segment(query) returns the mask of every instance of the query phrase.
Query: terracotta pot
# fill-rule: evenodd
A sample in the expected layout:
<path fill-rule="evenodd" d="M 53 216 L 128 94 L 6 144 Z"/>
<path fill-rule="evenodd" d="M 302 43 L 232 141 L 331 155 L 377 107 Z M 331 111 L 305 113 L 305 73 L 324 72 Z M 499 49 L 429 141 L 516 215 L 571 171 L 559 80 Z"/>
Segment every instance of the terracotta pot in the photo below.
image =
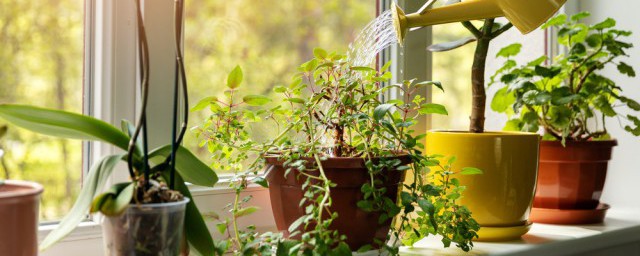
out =
<path fill-rule="evenodd" d="M 330 228 L 336 230 L 347 237 L 346 242 L 354 251 L 367 244 L 373 245 L 374 238 L 384 241 L 389 231 L 391 220 L 378 224 L 379 213 L 363 211 L 357 207 L 356 203 L 364 198 L 360 187 L 371 180 L 362 158 L 335 157 L 329 158 L 321 163 L 327 178 L 338 185 L 331 188 L 332 205 L 331 210 L 338 213 L 338 217 L 332 224 Z M 269 185 L 270 198 L 277 229 L 289 236 L 288 228 L 296 220 L 305 214 L 304 207 L 300 207 L 299 203 L 303 197 L 302 185 L 306 180 L 305 176 L 298 175 L 298 170 L 291 171 L 285 178 L 285 169 L 282 162 L 275 157 L 268 157 L 267 162 L 269 171 L 267 178 Z M 383 186 L 387 188 L 386 196 L 390 198 L 395 202 L 397 197 L 399 187 L 404 178 L 404 171 L 395 171 L 384 170 L 384 177 L 377 177 L 385 181 Z M 405 156 L 393 157 L 402 161 L 402 166 L 411 163 L 409 156 Z"/>
<path fill-rule="evenodd" d="M 510 132 L 493 132 L 475 133 L 451 131 L 429 131 L 426 137 L 426 153 L 458 157 L 452 168 L 457 171 L 465 167 L 475 167 L 483 170 L 484 174 L 468 176 L 460 175 L 455 176 L 467 188 L 459 202 L 469 208 L 474 218 L 482 226 L 478 233 L 480 240 L 508 240 L 516 238 L 526 233 L 529 228 L 528 218 L 530 213 L 535 191 L 536 179 L 538 169 L 539 135 L 532 133 Z"/>
<path fill-rule="evenodd" d="M 0 181 L 0 255 L 25 256 L 36 256 L 38 251 L 37 236 L 40 196 L 43 191 L 43 187 L 39 184 L 33 182 L 8 180 L 6 181 Z"/>
<path fill-rule="evenodd" d="M 534 207 L 539 208 L 570 209 L 594 209 L 598 206 L 605 180 L 609 161 L 611 157 L 612 148 L 617 145 L 617 141 L 613 140 L 606 141 L 567 142 L 564 148 L 559 141 L 541 141 L 540 158 L 540 168 L 537 185 L 537 190 L 534 201 Z"/>

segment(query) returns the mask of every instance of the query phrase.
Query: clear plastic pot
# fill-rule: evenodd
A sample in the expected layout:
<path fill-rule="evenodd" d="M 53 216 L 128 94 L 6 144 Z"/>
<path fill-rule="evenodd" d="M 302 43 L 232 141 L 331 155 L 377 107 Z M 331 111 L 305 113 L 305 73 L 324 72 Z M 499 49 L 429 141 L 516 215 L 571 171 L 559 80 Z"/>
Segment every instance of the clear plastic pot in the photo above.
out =
<path fill-rule="evenodd" d="M 105 246 L 105 255 L 112 256 L 129 256 L 133 255 L 138 256 L 144 255 L 163 256 L 173 256 L 180 255 L 180 250 L 183 234 L 183 229 L 186 206 L 189 201 L 188 197 L 179 202 L 155 204 L 130 205 L 124 213 L 119 216 L 105 216 L 103 223 L 103 231 Z"/>

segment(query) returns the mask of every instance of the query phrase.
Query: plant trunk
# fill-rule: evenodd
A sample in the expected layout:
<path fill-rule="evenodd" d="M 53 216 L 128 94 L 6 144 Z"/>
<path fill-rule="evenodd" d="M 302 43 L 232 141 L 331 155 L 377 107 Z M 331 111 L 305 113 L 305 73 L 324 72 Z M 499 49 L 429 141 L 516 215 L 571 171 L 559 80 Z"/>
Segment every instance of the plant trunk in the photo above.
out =
<path fill-rule="evenodd" d="M 477 42 L 472 70 L 472 110 L 470 118 L 470 132 L 476 133 L 480 133 L 484 132 L 485 110 L 486 101 L 485 82 L 485 68 L 491 37 L 488 35 L 483 35 L 483 37 L 479 38 Z"/>

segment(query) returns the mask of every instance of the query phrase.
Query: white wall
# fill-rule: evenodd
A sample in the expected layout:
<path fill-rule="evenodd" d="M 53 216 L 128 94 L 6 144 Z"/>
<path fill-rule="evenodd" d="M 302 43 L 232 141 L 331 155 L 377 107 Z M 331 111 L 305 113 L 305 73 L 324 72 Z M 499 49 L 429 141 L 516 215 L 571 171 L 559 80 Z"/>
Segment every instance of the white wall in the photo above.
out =
<path fill-rule="evenodd" d="M 640 138 L 632 136 L 619 126 L 617 120 L 609 120 L 609 131 L 618 141 L 619 145 L 614 149 L 613 158 L 609 165 L 609 171 L 603 194 L 602 201 L 610 204 L 614 207 L 640 207 L 640 170 Z M 583 0 L 579 1 L 575 0 L 579 10 L 588 11 L 593 15 L 586 22 L 596 23 L 610 17 L 617 20 L 618 29 L 630 30 L 634 33 L 629 40 L 637 47 L 627 52 L 631 57 L 624 62 L 632 65 L 640 75 L 640 13 L 640 2 L 631 0 Z M 617 82 L 624 89 L 624 94 L 633 99 L 640 100 L 640 77 L 631 78 L 618 74 L 616 67 L 611 67 L 601 72 Z"/>

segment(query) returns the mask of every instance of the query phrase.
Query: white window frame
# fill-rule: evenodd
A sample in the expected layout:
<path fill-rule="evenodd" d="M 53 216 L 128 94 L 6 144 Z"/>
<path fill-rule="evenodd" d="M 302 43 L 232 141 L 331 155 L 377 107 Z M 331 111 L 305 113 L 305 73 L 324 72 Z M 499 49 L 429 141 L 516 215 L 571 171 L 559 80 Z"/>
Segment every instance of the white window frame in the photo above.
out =
<path fill-rule="evenodd" d="M 133 0 L 85 0 L 85 99 L 84 112 L 119 127 L 122 119 L 133 121 L 136 117 L 131 109 L 139 110 L 137 78 L 136 47 L 135 6 Z M 149 135 L 151 148 L 168 143 L 165 138 L 170 138 L 170 122 L 165 113 L 172 113 L 171 106 L 165 102 L 172 102 L 174 67 L 174 57 L 166 52 L 173 52 L 173 21 L 166 17 L 172 17 L 173 0 L 153 0 L 145 3 L 143 8 L 150 47 L 151 62 L 150 83 L 152 87 L 148 109 L 148 125 L 153 128 Z M 407 78 L 416 78 L 420 80 L 429 80 L 431 75 L 431 54 L 425 50 L 431 39 L 431 30 L 427 28 L 408 35 L 403 48 L 395 46 L 381 54 L 381 63 L 392 60 L 392 68 L 396 82 Z M 74 256 L 92 254 L 103 251 L 102 232 L 99 219 L 89 219 L 84 222 L 63 240 L 41 254 L 45 256 L 54 255 Z M 221 211 L 222 207 L 233 200 L 234 192 L 228 185 L 230 176 L 222 175 L 214 188 L 190 186 L 193 196 L 201 211 Z M 241 222 L 255 224 L 258 230 L 275 230 L 267 189 L 257 186 L 252 186 L 246 190 L 246 194 L 253 196 L 252 204 L 261 208 L 263 213 L 244 218 Z M 122 151 L 106 143 L 85 143 L 84 165 L 86 171 L 93 161 L 105 155 Z M 123 163 L 115 170 L 110 183 L 128 180 L 126 167 Z M 39 238 L 40 242 L 57 224 L 49 224 L 40 226 Z M 411 1 L 400 0 L 398 4 L 411 11 L 419 8 L 421 4 Z M 379 0 L 377 4 L 384 10 L 389 8 L 392 0 Z M 428 119 L 421 120 L 419 130 L 427 130 Z M 422 94 L 430 100 L 430 92 L 425 89 Z M 411 55 L 403 55 L 404 51 L 410 51 Z"/>

